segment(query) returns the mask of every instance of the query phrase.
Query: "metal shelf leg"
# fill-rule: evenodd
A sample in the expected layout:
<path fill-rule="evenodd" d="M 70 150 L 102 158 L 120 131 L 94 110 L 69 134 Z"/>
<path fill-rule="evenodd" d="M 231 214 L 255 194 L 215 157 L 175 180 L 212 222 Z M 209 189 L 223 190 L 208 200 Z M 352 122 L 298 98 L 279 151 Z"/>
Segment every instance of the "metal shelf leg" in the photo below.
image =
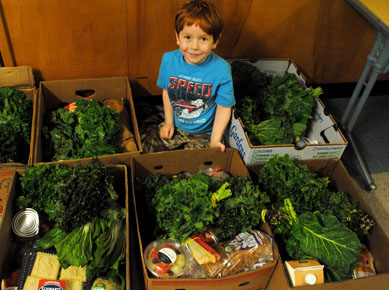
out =
<path fill-rule="evenodd" d="M 384 35 L 378 29 L 376 41 L 371 52 L 370 53 L 367 58 L 367 62 L 356 86 L 354 90 L 351 98 L 341 119 L 341 125 L 345 130 L 362 170 L 362 176 L 369 191 L 377 188 L 373 181 L 365 163 L 353 137 L 352 137 L 351 132 L 361 112 L 380 73 L 386 73 L 389 68 L 389 38 Z M 374 69 L 364 89 L 361 97 L 357 100 L 361 92 L 363 86 L 370 73 L 372 68 Z M 349 119 L 351 111 L 354 107 L 357 101 L 356 107 Z"/>

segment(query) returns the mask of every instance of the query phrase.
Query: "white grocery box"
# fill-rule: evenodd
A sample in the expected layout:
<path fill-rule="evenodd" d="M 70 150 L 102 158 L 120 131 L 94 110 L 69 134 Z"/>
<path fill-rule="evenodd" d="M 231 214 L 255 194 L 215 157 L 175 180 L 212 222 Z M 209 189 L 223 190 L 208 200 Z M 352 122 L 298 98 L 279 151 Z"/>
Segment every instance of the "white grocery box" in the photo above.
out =
<path fill-rule="evenodd" d="M 308 159 L 337 158 L 341 157 L 348 143 L 338 126 L 333 117 L 325 112 L 325 106 L 318 97 L 314 111 L 313 117 L 308 125 L 309 129 L 306 136 L 311 140 L 318 144 L 309 143 L 302 149 L 298 148 L 293 144 L 255 146 L 251 144 L 242 122 L 234 108 L 228 132 L 228 142 L 229 146 L 238 150 L 243 160 L 247 164 L 265 163 L 275 155 L 283 156 L 287 154 L 293 159 L 304 160 Z M 282 60 L 264 59 L 253 63 L 246 61 L 257 67 L 260 71 L 270 75 L 277 75 L 281 76 L 286 72 L 293 73 L 299 78 L 301 86 L 306 87 L 306 79 L 292 60 Z"/>

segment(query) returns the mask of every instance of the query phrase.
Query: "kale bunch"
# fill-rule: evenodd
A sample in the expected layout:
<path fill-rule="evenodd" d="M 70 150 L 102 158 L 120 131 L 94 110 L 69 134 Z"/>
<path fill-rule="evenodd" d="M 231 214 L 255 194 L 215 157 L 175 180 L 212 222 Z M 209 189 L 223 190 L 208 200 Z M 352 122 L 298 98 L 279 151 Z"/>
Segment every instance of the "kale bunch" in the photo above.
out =
<path fill-rule="evenodd" d="M 286 155 L 282 157 L 276 155 L 265 164 L 258 175 L 259 187 L 269 195 L 271 207 L 268 208 L 267 219 L 273 227 L 275 232 L 280 234 L 288 231 L 289 229 L 285 223 L 280 222 L 277 214 L 284 205 L 284 200 L 289 199 L 293 205 L 294 209 L 297 214 L 301 214 L 308 211 L 312 212 L 317 211 L 327 215 L 333 215 L 343 224 L 356 233 L 361 240 L 375 224 L 375 221 L 359 207 L 359 201 L 354 197 L 343 192 L 335 192 L 330 190 L 329 186 L 330 182 L 328 177 L 320 177 L 310 171 L 306 165 L 295 162 Z"/>
<path fill-rule="evenodd" d="M 60 108 L 46 114 L 42 127 L 43 142 L 45 149 L 45 160 L 56 161 L 82 158 L 113 154 L 121 152 L 121 148 L 117 143 L 121 129 L 120 122 L 120 117 L 118 113 L 106 106 L 99 105 L 98 101 L 93 99 L 90 100 L 82 99 L 76 102 L 76 107 L 74 111 L 70 111 L 64 108 Z"/>
<path fill-rule="evenodd" d="M 47 214 L 49 220 L 54 222 L 58 228 L 66 232 L 70 232 L 76 228 L 84 225 L 96 217 L 110 217 L 114 215 L 116 204 L 118 197 L 113 185 L 113 176 L 109 175 L 105 166 L 97 159 L 93 159 L 84 168 L 79 161 L 74 167 L 70 167 L 60 164 L 45 164 L 41 166 L 35 166 L 27 167 L 20 178 L 23 194 L 17 198 L 17 204 L 19 208 L 32 207 L 43 213 Z"/>
<path fill-rule="evenodd" d="M 313 109 L 315 105 L 315 100 L 322 92 L 321 88 L 317 88 L 312 90 L 304 88 L 299 82 L 298 77 L 294 74 L 286 72 L 281 76 L 274 76 L 268 75 L 262 72 L 252 64 L 239 61 L 236 61 L 231 64 L 234 89 L 236 99 L 236 110 L 243 123 L 251 142 L 254 146 L 267 145 L 292 144 L 296 138 L 304 135 L 312 118 Z"/>
<path fill-rule="evenodd" d="M 5 87 L 1 87 L 0 92 L 0 163 L 5 163 L 16 162 L 27 163 L 30 149 L 31 130 L 33 111 L 33 104 L 31 100 L 27 98 L 23 92 L 13 88 Z"/>
<path fill-rule="evenodd" d="M 164 185 L 160 188 L 156 188 L 156 193 L 151 201 L 155 212 L 158 227 L 163 234 L 162 238 L 171 238 L 183 242 L 193 233 L 205 231 L 215 220 L 218 216 L 220 207 L 216 202 L 228 197 L 231 195 L 228 182 L 224 183 L 214 181 L 213 178 L 205 174 L 199 173 L 191 175 L 191 178 L 174 178 L 168 183 Z"/>
<path fill-rule="evenodd" d="M 213 226 L 215 234 L 220 240 L 229 239 L 242 232 L 249 231 L 261 224 L 262 220 L 261 214 L 263 209 L 267 207 L 270 200 L 267 194 L 261 191 L 258 186 L 246 177 L 242 176 L 233 176 L 226 180 L 230 185 L 232 196 L 226 199 L 221 201 L 220 206 L 219 215 L 212 226 Z"/>

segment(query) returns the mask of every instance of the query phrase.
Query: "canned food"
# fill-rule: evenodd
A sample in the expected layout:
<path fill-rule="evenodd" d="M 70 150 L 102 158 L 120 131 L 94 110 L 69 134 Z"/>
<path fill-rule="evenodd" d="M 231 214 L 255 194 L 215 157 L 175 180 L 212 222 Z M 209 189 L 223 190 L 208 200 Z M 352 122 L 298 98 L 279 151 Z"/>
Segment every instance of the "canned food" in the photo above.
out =
<path fill-rule="evenodd" d="M 36 210 L 35 210 L 31 208 L 27 208 L 20 211 L 13 217 L 12 224 L 12 229 L 15 234 L 20 237 L 25 238 L 30 238 L 36 236 L 39 232 L 39 216 Z"/>

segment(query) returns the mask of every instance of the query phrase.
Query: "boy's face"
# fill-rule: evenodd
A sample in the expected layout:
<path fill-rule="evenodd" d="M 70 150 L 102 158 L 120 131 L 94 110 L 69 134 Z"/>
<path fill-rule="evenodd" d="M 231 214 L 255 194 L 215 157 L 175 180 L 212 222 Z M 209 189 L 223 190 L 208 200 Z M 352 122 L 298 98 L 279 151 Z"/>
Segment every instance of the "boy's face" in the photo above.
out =
<path fill-rule="evenodd" d="M 212 35 L 208 34 L 201 29 L 199 25 L 194 24 L 190 26 L 185 25 L 178 35 L 176 34 L 177 45 L 178 45 L 180 50 L 184 57 L 184 59 L 188 64 L 198 65 L 204 62 L 207 58 L 211 51 L 217 47 L 218 41 L 214 42 Z"/>

